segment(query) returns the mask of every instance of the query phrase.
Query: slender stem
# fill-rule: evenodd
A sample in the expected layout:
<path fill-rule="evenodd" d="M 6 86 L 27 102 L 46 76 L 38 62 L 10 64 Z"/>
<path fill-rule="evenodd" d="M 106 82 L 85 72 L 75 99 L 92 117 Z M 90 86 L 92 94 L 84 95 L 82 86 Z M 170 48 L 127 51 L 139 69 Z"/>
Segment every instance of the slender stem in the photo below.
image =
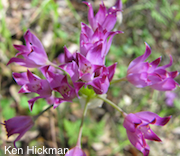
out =
<path fill-rule="evenodd" d="M 126 77 L 124 77 L 119 79 L 113 80 L 109 83 L 111 84 L 118 83 L 122 81 L 127 81 Z"/>
<path fill-rule="evenodd" d="M 120 112 L 124 118 L 126 115 L 126 113 L 114 103 L 108 99 L 104 98 L 100 96 L 98 96 L 96 97 L 102 100 L 110 105 Z"/>
<path fill-rule="evenodd" d="M 33 117 L 34 121 L 45 112 L 50 109 L 53 105 L 50 106 L 41 112 L 37 115 Z"/>
<path fill-rule="evenodd" d="M 86 114 L 88 106 L 88 100 L 87 100 L 83 111 L 83 115 L 82 118 L 79 132 L 78 137 L 77 143 L 76 146 L 79 146 L 77 147 L 81 148 L 81 139 L 83 126 L 84 120 L 84 118 Z"/>

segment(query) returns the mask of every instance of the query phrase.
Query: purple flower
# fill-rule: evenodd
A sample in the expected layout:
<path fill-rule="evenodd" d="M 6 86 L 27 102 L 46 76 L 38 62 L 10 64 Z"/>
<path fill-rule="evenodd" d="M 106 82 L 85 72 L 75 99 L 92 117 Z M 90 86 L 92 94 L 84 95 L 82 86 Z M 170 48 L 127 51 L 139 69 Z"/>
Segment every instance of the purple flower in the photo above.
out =
<path fill-rule="evenodd" d="M 79 53 L 77 53 L 78 62 L 79 66 L 78 68 L 79 72 L 79 79 L 80 79 L 86 82 L 92 81 L 94 78 L 95 71 L 99 68 L 101 67 L 99 65 L 95 65 L 93 64 L 89 61 L 82 55 Z"/>
<path fill-rule="evenodd" d="M 50 85 L 48 81 L 44 79 L 44 80 L 39 78 L 39 77 L 33 74 L 28 70 L 26 73 L 13 73 L 13 77 L 17 83 L 18 85 L 22 86 L 20 90 L 19 89 L 19 93 L 31 93 L 31 92 L 39 94 L 39 96 L 37 97 L 35 97 L 28 101 L 30 109 L 31 110 L 32 110 L 34 103 L 34 102 L 40 98 L 44 98 L 48 101 L 53 101 L 52 98 L 52 91 L 50 87 Z M 52 104 L 51 102 L 50 104 Z"/>
<path fill-rule="evenodd" d="M 104 65 L 105 63 L 105 56 L 107 55 L 111 45 L 114 35 L 119 34 L 117 33 L 122 33 L 121 31 L 109 32 L 108 33 L 105 29 L 104 31 L 100 25 L 99 25 L 95 31 L 94 33 L 93 30 L 86 25 L 87 24 L 82 23 L 81 26 L 80 44 L 80 53 L 84 56 L 92 63 L 98 65 Z"/>
<path fill-rule="evenodd" d="M 89 7 L 88 18 L 90 24 L 93 30 L 95 31 L 99 24 L 100 25 L 101 25 L 104 31 L 105 28 L 107 31 L 111 31 L 113 28 L 115 24 L 117 19 L 116 18 L 116 13 L 122 9 L 122 5 L 121 0 L 117 0 L 116 4 L 112 7 L 107 10 L 103 2 L 102 3 L 100 6 L 99 10 L 95 16 L 94 15 L 93 9 L 91 4 L 87 2 L 83 2 Z"/>
<path fill-rule="evenodd" d="M 127 76 L 126 76 L 128 81 L 137 87 L 141 88 L 144 87 L 148 86 L 154 89 L 161 91 L 169 91 L 175 89 L 177 85 L 180 85 L 173 79 L 179 74 L 177 71 L 169 72 L 165 69 L 171 66 L 173 61 L 171 55 L 170 58 L 170 63 L 166 65 L 162 66 L 158 66 L 161 60 L 161 57 L 155 60 L 150 63 L 148 62 L 144 62 L 148 57 L 151 53 L 151 50 L 148 44 L 146 43 L 145 42 L 146 48 L 145 52 L 143 55 L 138 57 L 131 62 L 128 68 L 127 72 Z"/>
<path fill-rule="evenodd" d="M 29 30 L 25 33 L 24 37 L 26 42 L 26 46 L 24 45 L 14 45 L 14 47 L 20 52 L 15 55 L 17 56 L 22 55 L 23 57 L 24 58 L 20 58 L 14 57 L 10 59 L 7 65 L 13 62 L 14 62 L 22 66 L 33 68 L 40 67 L 47 64 L 49 62 L 48 59 L 47 55 L 41 43 L 37 37 L 30 32 L 30 30 Z"/>
<path fill-rule="evenodd" d="M 105 94 L 108 90 L 110 81 L 111 81 L 115 72 L 116 67 L 116 63 L 108 67 L 102 66 L 98 68 L 97 69 L 94 74 L 94 79 L 90 82 L 86 83 L 89 85 L 91 85 L 96 93 L 97 94 Z"/>
<path fill-rule="evenodd" d="M 86 156 L 85 152 L 83 151 L 82 150 L 79 146 L 77 146 L 73 148 L 64 155 L 67 156 Z"/>
<path fill-rule="evenodd" d="M 54 101 L 54 108 L 55 108 L 61 103 L 66 101 L 71 103 L 74 98 L 79 96 L 78 93 L 78 92 L 80 89 L 84 84 L 84 82 L 76 82 L 72 80 L 70 84 L 68 81 L 67 75 L 63 75 L 59 73 L 56 73 L 52 72 L 50 66 L 46 66 L 42 68 L 41 69 L 42 73 L 43 73 L 47 80 L 50 86 L 51 90 L 58 92 L 61 94 L 62 98 L 55 98 Z M 66 71 L 68 72 L 72 71 L 73 73 L 73 68 L 71 68 L 72 66 L 65 67 L 66 63 L 63 67 L 68 70 Z M 77 76 L 73 77 L 70 72 L 71 79 L 77 80 Z M 71 63 L 67 63 L 67 65 L 72 65 L 73 62 L 75 63 L 74 61 Z"/>
<path fill-rule="evenodd" d="M 149 147 L 145 140 L 146 139 L 153 141 L 161 141 L 161 140 L 151 129 L 149 125 L 150 124 L 161 126 L 163 126 L 168 123 L 169 119 L 170 121 L 171 116 L 162 118 L 160 117 L 156 114 L 151 112 L 145 111 L 144 112 L 140 112 L 133 114 L 131 113 L 125 116 L 124 122 L 123 125 L 126 129 L 127 135 L 129 139 L 133 146 L 134 146 L 143 153 L 144 156 L 148 156 L 150 148 Z"/>
<path fill-rule="evenodd" d="M 20 135 L 15 139 L 14 144 L 15 148 L 16 147 L 15 143 L 20 140 L 23 135 L 29 130 L 33 127 L 34 123 L 31 117 L 27 116 L 17 116 L 15 117 L 10 119 L 6 121 L 5 120 L 3 125 L 5 126 L 7 133 L 8 139 L 11 135 L 19 133 L 18 134 Z"/>

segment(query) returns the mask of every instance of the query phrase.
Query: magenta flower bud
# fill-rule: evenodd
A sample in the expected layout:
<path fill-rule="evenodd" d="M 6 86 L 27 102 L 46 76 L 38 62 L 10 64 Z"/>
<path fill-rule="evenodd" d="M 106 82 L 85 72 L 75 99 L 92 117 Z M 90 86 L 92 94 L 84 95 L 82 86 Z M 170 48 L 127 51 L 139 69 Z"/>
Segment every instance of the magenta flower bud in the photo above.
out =
<path fill-rule="evenodd" d="M 48 58 L 46 53 L 41 43 L 37 37 L 30 32 L 30 30 L 29 30 L 25 33 L 24 37 L 26 42 L 26 46 L 24 45 L 14 45 L 14 49 L 15 48 L 20 52 L 15 55 L 17 56 L 22 55 L 23 58 L 19 58 L 15 57 L 11 58 L 7 64 L 7 65 L 13 62 L 14 62 L 22 66 L 33 68 L 40 67 L 47 64 L 48 62 Z"/>
<path fill-rule="evenodd" d="M 132 145 L 134 146 L 143 153 L 144 156 L 148 156 L 150 149 L 148 145 L 145 140 L 146 139 L 153 141 L 161 141 L 161 140 L 151 129 L 149 125 L 151 124 L 159 126 L 163 126 L 167 124 L 171 117 L 172 116 L 162 118 L 160 117 L 156 114 L 151 112 L 145 111 L 144 112 L 140 112 L 133 114 L 131 113 L 127 115 L 126 116 L 124 120 L 123 126 L 126 128 L 127 135 Z"/>
<path fill-rule="evenodd" d="M 23 135 L 29 130 L 33 127 L 34 123 L 31 117 L 27 116 L 17 116 L 15 117 L 10 119 L 6 121 L 5 120 L 3 125 L 5 126 L 7 133 L 8 139 L 11 135 L 15 134 L 19 134 L 19 136 L 15 139 L 14 144 L 15 148 L 16 147 L 15 143 L 20 140 Z"/>
<path fill-rule="evenodd" d="M 154 89 L 161 91 L 167 91 L 174 90 L 178 84 L 174 79 L 179 74 L 177 71 L 169 72 L 165 69 L 171 66 L 173 61 L 171 55 L 170 58 L 170 63 L 166 65 L 162 66 L 158 66 L 161 60 L 161 57 L 155 60 L 150 63 L 148 62 L 144 62 L 148 57 L 151 53 L 151 50 L 148 44 L 146 43 L 145 42 L 146 48 L 145 52 L 143 55 L 138 57 L 131 62 L 128 68 L 127 72 L 127 76 L 126 76 L 128 81 L 137 87 L 141 88 L 144 87 L 148 86 Z"/>
<path fill-rule="evenodd" d="M 85 152 L 83 151 L 82 150 L 80 147 L 77 146 L 73 148 L 64 155 L 67 156 L 86 156 Z"/>

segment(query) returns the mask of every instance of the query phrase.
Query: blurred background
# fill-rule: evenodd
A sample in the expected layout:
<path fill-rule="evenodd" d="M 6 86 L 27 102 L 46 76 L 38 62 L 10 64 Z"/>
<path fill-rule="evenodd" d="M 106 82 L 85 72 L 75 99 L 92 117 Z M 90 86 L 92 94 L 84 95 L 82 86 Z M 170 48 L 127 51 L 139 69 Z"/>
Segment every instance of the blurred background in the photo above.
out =
<path fill-rule="evenodd" d="M 54 60 L 63 50 L 65 44 L 71 52 L 79 49 L 79 44 L 80 28 L 81 22 L 88 23 L 87 19 L 88 7 L 79 0 L 0 0 L 0 123 L 17 115 L 36 115 L 47 107 L 46 101 L 40 98 L 35 104 L 32 112 L 30 112 L 27 101 L 36 95 L 32 94 L 17 94 L 20 88 L 12 78 L 12 72 L 25 72 L 27 69 L 16 64 L 6 65 L 10 58 L 15 56 L 18 51 L 13 48 L 13 44 L 24 44 L 23 34 L 29 29 L 41 40 L 50 60 Z M 123 13 L 118 15 L 118 21 L 114 29 L 124 31 L 124 33 L 115 36 L 109 53 L 106 61 L 107 67 L 117 61 L 117 68 L 114 78 L 121 78 L 125 76 L 128 65 L 132 59 L 143 54 L 145 50 L 145 41 L 149 44 L 152 50 L 152 55 L 147 59 L 150 61 L 162 56 L 161 66 L 167 64 L 170 60 L 169 55 L 172 55 L 174 62 L 173 66 L 168 70 L 180 70 L 180 1 L 176 0 L 151 0 L 147 1 L 141 0 L 122 0 L 123 4 Z M 162 139 L 162 143 L 153 142 L 147 141 L 151 149 L 150 156 L 180 156 L 180 107 L 179 88 L 172 92 L 176 97 L 172 99 L 168 96 L 170 93 L 155 91 L 149 88 L 138 89 L 127 82 L 122 82 L 111 86 L 107 94 L 108 98 L 114 102 L 126 112 L 151 111 L 163 117 L 164 116 L 172 115 L 172 119 L 165 127 L 151 126 L 155 133 Z M 142 156 L 142 154 L 131 145 L 127 138 L 125 129 L 122 127 L 123 119 L 119 113 L 107 104 L 105 102 L 101 108 L 88 110 L 83 129 L 82 143 L 82 147 L 88 156 Z M 44 113 L 37 121 L 34 127 L 29 131 L 25 135 L 16 145 L 25 149 L 28 146 L 47 147 L 70 148 L 74 147 L 76 143 L 83 109 L 79 103 L 74 102 L 72 103 L 63 103 L 57 108 Z M 11 136 L 8 140 L 4 127 L 0 126 L 0 155 L 4 156 L 4 146 L 13 146 L 13 142 L 17 136 Z M 91 2 L 96 13 L 102 0 L 92 0 Z M 104 0 L 105 6 L 112 7 L 116 0 Z M 35 69 L 30 69 L 34 74 L 39 74 L 39 71 Z M 177 77 L 176 81 L 180 83 L 180 78 Z"/>

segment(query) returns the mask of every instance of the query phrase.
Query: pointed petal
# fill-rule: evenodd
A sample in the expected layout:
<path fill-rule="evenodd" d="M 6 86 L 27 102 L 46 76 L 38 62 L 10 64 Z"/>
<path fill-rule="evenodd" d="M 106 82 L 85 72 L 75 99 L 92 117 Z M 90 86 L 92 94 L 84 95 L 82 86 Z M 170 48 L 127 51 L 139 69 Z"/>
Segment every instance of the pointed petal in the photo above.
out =
<path fill-rule="evenodd" d="M 172 71 L 174 72 L 169 72 L 170 77 L 173 78 L 173 79 L 179 75 L 179 72 L 177 71 Z"/>
<path fill-rule="evenodd" d="M 102 48 L 101 57 L 103 57 L 104 58 L 108 53 L 111 45 L 112 43 L 113 38 L 116 34 L 123 33 L 122 31 L 116 31 L 114 32 L 107 32 L 104 37 L 103 50 Z"/>
<path fill-rule="evenodd" d="M 31 50 L 26 46 L 22 45 L 13 45 L 16 50 L 17 48 L 17 50 L 21 52 L 19 53 L 17 53 L 16 56 L 21 55 L 23 53 L 27 53 Z"/>
<path fill-rule="evenodd" d="M 87 2 L 84 1 L 83 3 L 87 5 L 88 5 L 89 9 L 88 14 L 88 19 L 89 23 L 91 26 L 93 30 L 95 30 L 97 26 L 97 24 L 94 18 L 94 14 L 93 9 L 91 3 Z"/>
<path fill-rule="evenodd" d="M 28 69 L 27 72 L 27 76 L 30 83 L 39 82 L 40 82 L 41 79 L 36 75 L 31 73 Z"/>
<path fill-rule="evenodd" d="M 44 48 L 41 42 L 35 35 L 30 32 L 30 30 L 27 30 L 24 36 L 25 40 L 26 40 L 26 44 L 28 44 L 38 47 L 40 49 L 42 49 L 42 51 L 44 54 L 45 56 L 46 54 Z"/>
<path fill-rule="evenodd" d="M 116 68 L 117 63 L 114 63 L 114 64 L 108 67 L 107 68 L 109 72 L 108 77 L 110 83 L 113 78 Z"/>
<path fill-rule="evenodd" d="M 152 112 L 147 111 L 144 111 L 140 112 L 134 114 L 136 115 L 140 118 L 146 122 L 156 125 L 163 126 L 168 123 L 171 117 L 172 116 L 165 117 L 161 118 L 163 117 L 160 117 L 156 114 Z"/>
<path fill-rule="evenodd" d="M 22 86 L 27 83 L 29 83 L 28 76 L 27 78 L 27 73 L 25 72 L 23 73 L 13 73 L 13 77 L 18 85 Z"/>
<path fill-rule="evenodd" d="M 145 53 L 142 55 L 133 60 L 129 65 L 128 70 L 134 67 L 141 62 L 145 61 L 149 56 L 151 54 L 151 50 L 149 45 L 146 43 L 145 42 L 146 48 Z"/>
<path fill-rule="evenodd" d="M 158 58 L 152 62 L 150 63 L 150 67 L 148 71 L 150 73 L 151 73 L 156 69 L 160 62 L 161 61 L 161 57 Z"/>
<path fill-rule="evenodd" d="M 140 128 L 140 129 L 144 136 L 144 138 L 152 141 L 156 141 L 161 142 L 161 139 L 151 130 L 149 126 L 143 126 L 141 127 Z"/>
<path fill-rule="evenodd" d="M 101 3 L 98 11 L 96 15 L 95 16 L 95 20 L 98 21 L 99 24 L 102 25 L 104 20 L 106 17 L 106 15 L 107 11 L 105 6 L 102 0 L 102 5 Z"/>
<path fill-rule="evenodd" d="M 121 10 L 122 8 L 122 1 L 121 0 L 117 0 L 114 6 L 116 9 L 117 10 Z"/>
<path fill-rule="evenodd" d="M 117 15 L 112 14 L 108 14 L 105 19 L 102 25 L 102 27 L 108 31 L 111 31 L 116 23 L 116 19 L 117 21 L 116 16 Z"/>
<path fill-rule="evenodd" d="M 161 91 L 170 91 L 175 89 L 178 84 L 177 83 L 174 79 L 170 78 L 169 78 L 165 79 L 165 80 L 158 83 L 157 83 L 150 85 L 151 88 Z"/>
<path fill-rule="evenodd" d="M 74 61 L 74 57 L 73 56 L 69 51 L 65 45 L 64 48 L 64 53 L 65 59 L 65 63 L 72 62 L 73 59 Z"/>
<path fill-rule="evenodd" d="M 91 38 L 91 36 L 92 36 L 94 32 L 93 31 L 89 26 L 84 23 L 81 23 L 81 33 L 86 34 L 87 37 Z"/>
<path fill-rule="evenodd" d="M 127 135 L 132 145 L 142 152 L 144 156 L 148 156 L 149 152 L 150 149 L 143 136 L 141 132 L 138 130 L 134 133 L 127 130 Z"/>
<path fill-rule="evenodd" d="M 71 102 L 71 101 L 66 99 L 60 98 L 55 98 L 53 107 L 54 109 L 58 107 L 61 103 L 66 102 Z"/>
<path fill-rule="evenodd" d="M 36 97 L 33 98 L 28 101 L 30 111 L 31 110 L 32 111 L 34 103 L 36 103 L 34 102 L 42 97 L 40 96 Z"/>
<path fill-rule="evenodd" d="M 37 68 L 41 66 L 39 65 L 38 65 L 34 62 L 32 60 L 28 60 L 20 58 L 12 57 L 14 58 L 11 58 L 7 64 L 8 65 L 14 62 L 22 66 L 28 67 L 31 68 Z"/>
<path fill-rule="evenodd" d="M 170 60 L 169 64 L 162 66 L 161 66 L 158 68 L 165 69 L 169 67 L 173 64 L 173 59 L 171 55 L 170 56 Z"/>

